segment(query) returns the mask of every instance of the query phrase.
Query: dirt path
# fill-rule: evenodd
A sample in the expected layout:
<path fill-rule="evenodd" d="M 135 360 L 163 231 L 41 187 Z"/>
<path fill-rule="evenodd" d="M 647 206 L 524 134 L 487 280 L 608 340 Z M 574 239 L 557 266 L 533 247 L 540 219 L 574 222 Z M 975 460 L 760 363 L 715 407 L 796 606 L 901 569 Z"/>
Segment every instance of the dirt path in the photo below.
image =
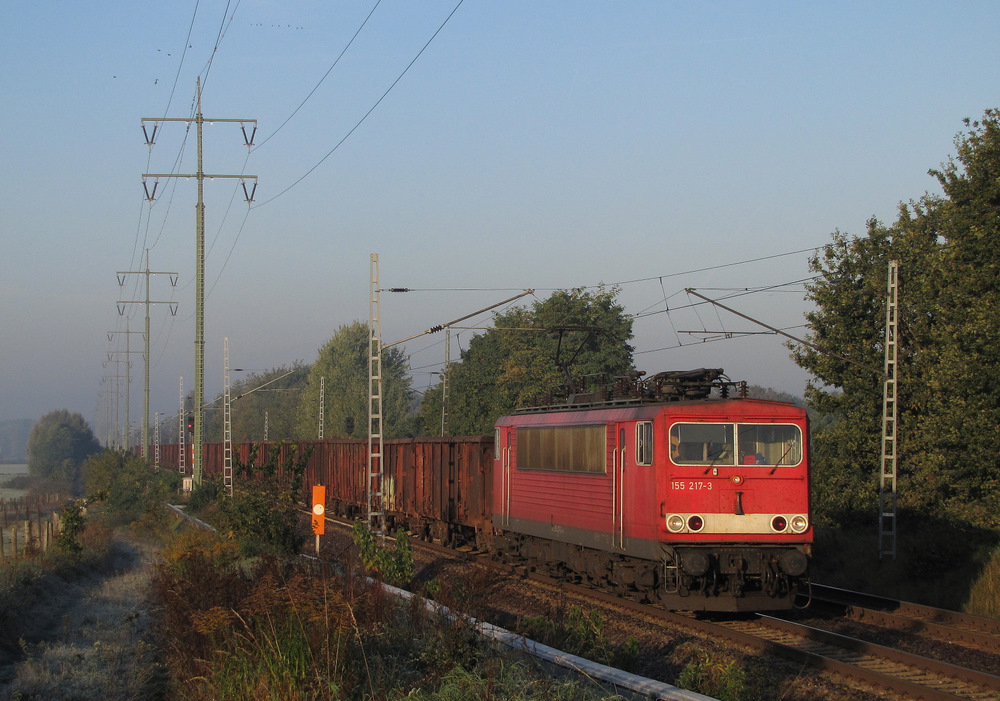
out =
<path fill-rule="evenodd" d="M 22 659 L 0 668 L 0 700 L 38 698 L 54 701 L 65 699 L 110 701 L 154 698 L 163 674 L 156 662 L 156 650 L 144 636 L 150 614 L 150 607 L 146 598 L 153 560 L 153 552 L 149 547 L 118 539 L 112 544 L 111 565 L 102 572 L 87 572 L 69 581 L 53 577 L 39 581 L 29 612 L 22 612 Z"/>

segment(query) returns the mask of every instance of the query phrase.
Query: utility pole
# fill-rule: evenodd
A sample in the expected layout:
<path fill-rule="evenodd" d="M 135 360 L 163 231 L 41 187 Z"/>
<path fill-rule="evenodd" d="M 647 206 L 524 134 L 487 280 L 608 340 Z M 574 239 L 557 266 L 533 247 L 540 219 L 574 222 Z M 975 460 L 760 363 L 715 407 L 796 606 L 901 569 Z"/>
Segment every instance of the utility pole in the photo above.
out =
<path fill-rule="evenodd" d="M 158 178 L 197 178 L 196 230 L 195 366 L 193 460 L 193 484 L 200 487 L 202 480 L 204 405 L 204 234 L 205 225 L 203 189 L 205 178 L 232 178 L 241 180 L 247 201 L 252 203 L 257 179 L 255 175 L 206 174 L 203 169 L 203 122 L 231 122 L 240 123 L 247 148 L 252 148 L 257 125 L 255 119 L 205 118 L 201 110 L 201 85 L 199 77 L 196 83 L 196 112 L 193 120 L 189 118 L 143 118 L 142 123 L 147 145 L 152 148 L 160 122 L 184 122 L 189 124 L 194 121 L 196 128 L 197 154 L 197 172 L 193 174 L 142 174 L 147 198 L 151 205 L 155 197 Z M 152 193 L 148 188 L 145 178 L 155 178 Z M 246 180 L 253 180 L 253 190 L 247 191 Z M 146 123 L 154 123 L 151 135 L 146 128 Z M 252 125 L 252 132 L 247 135 L 246 124 Z"/>
<path fill-rule="evenodd" d="M 144 271 L 117 271 L 119 286 L 123 290 L 128 274 L 142 274 L 145 278 L 145 300 L 118 300 L 118 309 L 121 316 L 125 313 L 126 305 L 136 303 L 144 303 L 145 307 L 144 358 L 144 406 L 142 426 L 143 446 L 142 454 L 148 461 L 149 435 L 150 374 L 150 304 L 170 304 L 170 314 L 175 317 L 177 310 L 177 303 L 170 301 L 150 301 L 150 275 L 169 275 L 172 287 L 177 288 L 178 272 L 150 271 L 149 266 L 149 250 L 146 248 L 146 266 Z"/>

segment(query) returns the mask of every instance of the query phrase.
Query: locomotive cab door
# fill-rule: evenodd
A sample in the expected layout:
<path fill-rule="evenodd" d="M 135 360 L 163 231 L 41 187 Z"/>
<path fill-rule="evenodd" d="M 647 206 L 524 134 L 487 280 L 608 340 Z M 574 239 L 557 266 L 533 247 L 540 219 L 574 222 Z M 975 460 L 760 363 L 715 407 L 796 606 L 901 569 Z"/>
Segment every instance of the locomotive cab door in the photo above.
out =
<path fill-rule="evenodd" d="M 612 543 L 615 548 L 624 549 L 624 535 L 625 479 L 625 472 L 629 456 L 627 448 L 627 424 L 617 422 L 614 426 L 615 435 L 612 465 Z"/>
<path fill-rule="evenodd" d="M 509 427 L 505 427 L 502 431 L 498 431 L 497 442 L 501 464 L 501 503 L 502 525 L 510 526 L 511 478 L 511 437 L 514 431 Z"/>

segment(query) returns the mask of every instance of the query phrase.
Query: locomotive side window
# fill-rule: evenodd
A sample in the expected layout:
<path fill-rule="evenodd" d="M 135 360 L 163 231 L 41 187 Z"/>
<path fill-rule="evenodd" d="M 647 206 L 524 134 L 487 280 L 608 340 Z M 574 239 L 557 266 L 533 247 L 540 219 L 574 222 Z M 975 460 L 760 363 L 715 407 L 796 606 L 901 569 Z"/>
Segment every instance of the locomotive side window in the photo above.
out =
<path fill-rule="evenodd" d="M 670 429 L 670 458 L 677 465 L 753 465 L 788 466 L 800 464 L 802 458 L 802 439 L 800 427 L 794 425 L 784 424 L 676 423 Z"/>
<path fill-rule="evenodd" d="M 653 423 L 648 421 L 637 422 L 636 429 L 636 461 L 637 465 L 647 466 L 653 464 Z"/>
<path fill-rule="evenodd" d="M 532 427 L 517 429 L 517 468 L 529 470 L 548 470 L 602 474 L 606 473 L 606 426 L 602 424 L 583 426 Z"/>
<path fill-rule="evenodd" d="M 500 452 L 501 448 L 500 443 L 500 429 L 496 427 L 494 437 L 494 460 L 500 460 Z"/>

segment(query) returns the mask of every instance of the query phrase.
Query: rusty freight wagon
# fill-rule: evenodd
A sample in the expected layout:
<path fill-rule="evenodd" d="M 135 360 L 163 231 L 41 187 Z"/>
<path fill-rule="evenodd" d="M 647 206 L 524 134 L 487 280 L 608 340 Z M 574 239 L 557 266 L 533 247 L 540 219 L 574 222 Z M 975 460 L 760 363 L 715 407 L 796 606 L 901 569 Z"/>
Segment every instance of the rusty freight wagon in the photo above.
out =
<path fill-rule="evenodd" d="M 493 439 L 488 436 L 384 440 L 383 467 L 385 478 L 385 515 L 387 528 L 405 527 L 421 538 L 434 538 L 450 544 L 473 543 L 487 536 L 491 526 Z M 364 518 L 367 512 L 368 446 L 365 440 L 334 439 L 321 441 L 265 442 L 257 444 L 256 466 L 271 457 L 276 449 L 278 465 L 286 464 L 295 450 L 299 456 L 312 449 L 305 467 L 302 499 L 305 503 L 314 484 L 327 487 L 327 513 L 352 518 Z M 203 478 L 212 480 L 223 473 L 224 444 L 210 443 L 204 445 Z M 160 446 L 161 465 L 177 468 L 179 464 L 177 445 Z M 250 457 L 252 443 L 238 443 L 231 446 L 235 462 L 247 462 Z M 188 452 L 186 473 L 190 475 L 190 456 Z"/>

